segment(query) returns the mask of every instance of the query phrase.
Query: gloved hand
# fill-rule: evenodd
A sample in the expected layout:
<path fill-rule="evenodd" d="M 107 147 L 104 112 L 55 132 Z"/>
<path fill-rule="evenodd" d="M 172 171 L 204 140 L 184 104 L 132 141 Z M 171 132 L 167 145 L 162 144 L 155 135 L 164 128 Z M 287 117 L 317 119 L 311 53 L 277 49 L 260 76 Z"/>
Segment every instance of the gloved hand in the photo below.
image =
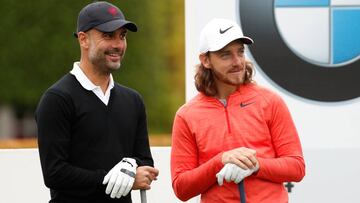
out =
<path fill-rule="evenodd" d="M 236 165 L 231 163 L 227 163 L 220 171 L 220 172 L 216 174 L 218 184 L 221 186 L 223 183 L 224 177 L 227 182 L 233 181 L 237 184 L 246 177 L 250 176 L 252 173 L 258 170 L 258 165 L 253 169 L 249 169 L 245 170 Z"/>
<path fill-rule="evenodd" d="M 103 182 L 104 186 L 106 183 L 107 185 L 105 193 L 110 195 L 111 198 L 119 198 L 122 196 L 126 196 L 132 188 L 134 181 L 135 178 L 137 165 L 135 159 L 129 158 L 123 158 L 120 162 L 113 167 L 104 178 Z"/>

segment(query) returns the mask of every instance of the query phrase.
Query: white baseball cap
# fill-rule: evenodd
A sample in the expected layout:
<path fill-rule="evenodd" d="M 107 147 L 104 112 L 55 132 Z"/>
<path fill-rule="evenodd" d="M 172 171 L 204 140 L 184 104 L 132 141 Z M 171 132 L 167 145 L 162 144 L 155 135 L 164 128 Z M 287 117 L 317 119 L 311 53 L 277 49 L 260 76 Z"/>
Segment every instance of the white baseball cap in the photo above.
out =
<path fill-rule="evenodd" d="M 255 42 L 249 37 L 243 35 L 242 31 L 237 23 L 233 21 L 226 19 L 216 18 L 209 21 L 206 25 L 202 30 L 200 34 L 200 40 L 199 49 L 200 53 L 206 53 L 209 51 L 216 51 L 221 49 L 231 42 L 235 40 L 239 39 L 245 44 L 251 44 Z"/>

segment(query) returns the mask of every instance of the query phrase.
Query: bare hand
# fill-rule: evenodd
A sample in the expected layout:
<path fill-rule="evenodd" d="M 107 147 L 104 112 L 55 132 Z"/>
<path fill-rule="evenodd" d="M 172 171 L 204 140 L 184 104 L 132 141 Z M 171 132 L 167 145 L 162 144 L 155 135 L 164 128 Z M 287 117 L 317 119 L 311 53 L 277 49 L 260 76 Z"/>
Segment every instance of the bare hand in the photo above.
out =
<path fill-rule="evenodd" d="M 256 152 L 255 150 L 243 147 L 242 147 L 224 152 L 222 156 L 222 162 L 223 164 L 230 163 L 236 164 L 236 165 L 245 170 L 249 169 L 253 169 L 258 165 L 258 161 L 256 156 Z"/>
<path fill-rule="evenodd" d="M 141 189 L 148 190 L 152 187 L 150 187 L 152 181 L 157 179 L 158 173 L 159 175 L 159 170 L 155 168 L 148 166 L 142 166 L 138 167 L 136 172 L 135 181 L 133 185 L 132 189 L 135 190 Z"/>

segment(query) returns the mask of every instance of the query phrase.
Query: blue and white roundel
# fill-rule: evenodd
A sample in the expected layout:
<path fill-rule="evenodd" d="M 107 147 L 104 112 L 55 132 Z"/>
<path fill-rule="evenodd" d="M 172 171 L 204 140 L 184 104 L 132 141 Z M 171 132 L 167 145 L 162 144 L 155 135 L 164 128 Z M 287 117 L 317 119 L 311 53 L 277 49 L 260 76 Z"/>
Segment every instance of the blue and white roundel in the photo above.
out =
<path fill-rule="evenodd" d="M 284 41 L 291 50 L 300 57 L 311 63 L 327 67 L 341 66 L 355 61 L 360 58 L 360 0 L 275 0 L 275 18 L 278 30 Z"/>

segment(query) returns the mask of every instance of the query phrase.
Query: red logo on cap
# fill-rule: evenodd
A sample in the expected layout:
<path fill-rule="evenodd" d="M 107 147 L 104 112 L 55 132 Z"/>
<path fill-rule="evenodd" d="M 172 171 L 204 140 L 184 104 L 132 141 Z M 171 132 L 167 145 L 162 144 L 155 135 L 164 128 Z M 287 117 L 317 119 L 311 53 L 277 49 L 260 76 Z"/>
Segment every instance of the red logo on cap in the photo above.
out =
<path fill-rule="evenodd" d="M 113 16 L 115 16 L 117 13 L 117 9 L 114 7 L 110 7 L 108 10 L 109 13 Z"/>

